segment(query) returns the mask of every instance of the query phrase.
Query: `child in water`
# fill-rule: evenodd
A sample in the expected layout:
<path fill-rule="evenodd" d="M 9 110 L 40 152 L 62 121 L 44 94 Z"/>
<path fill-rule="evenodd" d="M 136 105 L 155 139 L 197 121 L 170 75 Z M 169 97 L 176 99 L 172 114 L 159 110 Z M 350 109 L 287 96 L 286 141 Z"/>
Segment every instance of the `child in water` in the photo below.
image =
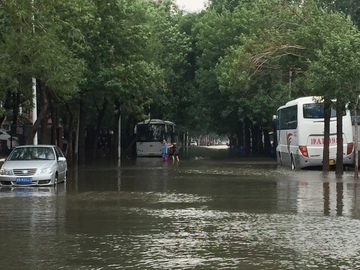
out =
<path fill-rule="evenodd" d="M 167 149 L 168 147 L 165 139 L 163 140 L 162 153 L 162 157 L 164 162 L 168 160 Z"/>

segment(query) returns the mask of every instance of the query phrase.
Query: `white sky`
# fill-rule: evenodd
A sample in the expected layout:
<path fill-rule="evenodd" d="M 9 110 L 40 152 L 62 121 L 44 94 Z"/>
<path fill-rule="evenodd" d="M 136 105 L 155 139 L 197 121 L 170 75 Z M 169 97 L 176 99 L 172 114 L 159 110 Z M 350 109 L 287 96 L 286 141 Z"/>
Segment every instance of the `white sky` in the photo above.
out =
<path fill-rule="evenodd" d="M 182 9 L 192 12 L 199 11 L 204 8 L 206 2 L 207 4 L 208 0 L 176 0 L 177 5 Z"/>

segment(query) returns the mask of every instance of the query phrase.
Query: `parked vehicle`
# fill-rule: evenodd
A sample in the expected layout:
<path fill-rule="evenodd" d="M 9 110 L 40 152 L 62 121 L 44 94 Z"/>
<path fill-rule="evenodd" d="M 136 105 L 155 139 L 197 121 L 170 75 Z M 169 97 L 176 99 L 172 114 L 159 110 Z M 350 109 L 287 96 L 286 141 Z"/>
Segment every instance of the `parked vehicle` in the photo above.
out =
<path fill-rule="evenodd" d="M 0 170 L 0 186 L 47 186 L 56 185 L 57 183 L 65 181 L 67 176 L 67 163 L 62 151 L 57 146 L 51 145 L 26 145 L 15 147 L 10 154 L 7 159 L 0 159 L 0 162 L 4 162 Z"/>
<path fill-rule="evenodd" d="M 19 145 L 19 141 L 18 137 L 14 136 L 12 136 L 8 133 L 9 132 L 3 129 L 0 129 L 0 140 L 3 141 L 7 141 L 7 148 L 10 149 L 11 149 Z"/>
<path fill-rule="evenodd" d="M 170 121 L 166 121 L 159 119 L 149 119 L 144 121 L 137 123 L 134 129 L 134 133 L 136 134 L 136 152 L 138 157 L 151 157 L 155 156 L 162 157 L 163 138 L 169 143 L 176 141 L 176 133 L 175 129 L 176 125 Z"/>
<path fill-rule="evenodd" d="M 9 150 L 7 146 L 7 140 L 0 140 L 0 156 L 5 156 L 9 154 Z"/>
<path fill-rule="evenodd" d="M 277 143 L 276 154 L 278 163 L 291 167 L 291 169 L 299 169 L 312 166 L 322 166 L 323 160 L 324 134 L 324 107 L 320 97 L 303 97 L 288 102 L 284 105 L 278 108 L 275 118 L 277 121 Z M 354 162 L 354 154 L 353 147 L 354 147 L 351 117 L 349 109 L 343 110 L 343 124 L 342 128 L 343 146 L 343 163 L 351 166 Z M 329 161 L 330 165 L 336 165 L 337 143 L 337 136 L 336 113 L 335 109 L 331 109 L 329 148 Z"/>
<path fill-rule="evenodd" d="M 190 144 L 190 146 L 197 146 L 198 145 L 196 141 L 191 141 Z"/>

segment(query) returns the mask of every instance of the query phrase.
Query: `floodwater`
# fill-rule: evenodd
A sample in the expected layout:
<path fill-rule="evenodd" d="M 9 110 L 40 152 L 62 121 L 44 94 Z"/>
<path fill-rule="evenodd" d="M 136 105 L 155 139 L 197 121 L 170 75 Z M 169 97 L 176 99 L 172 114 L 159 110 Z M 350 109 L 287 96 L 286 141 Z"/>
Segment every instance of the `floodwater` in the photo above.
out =
<path fill-rule="evenodd" d="M 318 170 L 291 171 L 287 168 L 280 167 L 272 160 L 230 158 L 228 151 L 193 147 L 183 155 L 178 163 L 170 161 L 165 163 L 159 158 L 139 158 L 135 160 L 126 160 L 119 164 L 104 162 L 79 168 L 72 168 L 67 182 L 51 188 L 8 188 L 0 190 L 0 269 L 211 269 L 242 269 L 246 270 L 281 269 L 360 269 L 360 182 L 353 180 L 353 172 L 347 170 L 341 178 L 336 178 L 333 171 L 325 176 Z"/>

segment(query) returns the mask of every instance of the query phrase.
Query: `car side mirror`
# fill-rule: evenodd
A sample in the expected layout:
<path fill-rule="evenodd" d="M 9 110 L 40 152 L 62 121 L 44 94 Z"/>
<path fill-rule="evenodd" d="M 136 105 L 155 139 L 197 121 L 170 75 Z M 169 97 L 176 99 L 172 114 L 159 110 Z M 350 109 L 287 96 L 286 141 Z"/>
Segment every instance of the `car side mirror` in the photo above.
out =
<path fill-rule="evenodd" d="M 64 157 L 59 157 L 58 160 L 60 162 L 62 162 L 66 161 L 66 158 Z"/>

